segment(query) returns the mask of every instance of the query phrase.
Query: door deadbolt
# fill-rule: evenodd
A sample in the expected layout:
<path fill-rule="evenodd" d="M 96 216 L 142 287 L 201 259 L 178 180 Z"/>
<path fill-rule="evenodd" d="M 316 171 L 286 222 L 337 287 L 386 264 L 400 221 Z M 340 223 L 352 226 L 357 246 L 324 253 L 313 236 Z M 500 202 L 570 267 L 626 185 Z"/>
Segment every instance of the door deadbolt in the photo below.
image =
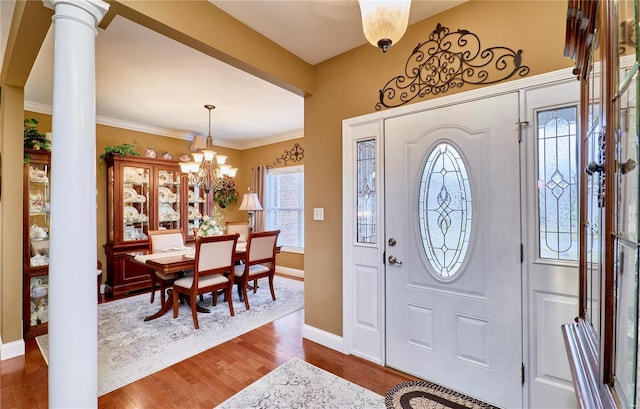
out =
<path fill-rule="evenodd" d="M 392 247 L 396 245 L 396 240 L 393 238 L 389 238 L 388 241 L 388 245 Z"/>

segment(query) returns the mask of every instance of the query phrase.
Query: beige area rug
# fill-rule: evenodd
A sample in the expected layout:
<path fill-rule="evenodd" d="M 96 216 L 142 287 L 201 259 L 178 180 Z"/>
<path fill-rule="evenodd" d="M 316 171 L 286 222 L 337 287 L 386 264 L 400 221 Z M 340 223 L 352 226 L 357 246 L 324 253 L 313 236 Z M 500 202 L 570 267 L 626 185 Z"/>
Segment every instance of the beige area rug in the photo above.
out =
<path fill-rule="evenodd" d="M 149 293 L 98 305 L 98 392 L 100 396 L 220 344 L 258 327 L 303 308 L 303 282 L 276 276 L 274 282 L 277 301 L 272 301 L 267 280 L 259 280 L 259 291 L 255 294 L 249 293 L 251 309 L 247 311 L 234 290 L 233 297 L 235 316 L 230 316 L 227 304 L 222 302 L 221 295 L 217 307 L 212 307 L 211 294 L 205 295 L 204 302 L 198 303 L 210 309 L 211 313 L 198 313 L 200 330 L 194 329 L 190 308 L 186 305 L 181 305 L 178 318 L 174 319 L 171 312 L 153 321 L 143 322 L 144 318 L 157 312 L 161 305 L 156 293 L 155 302 L 151 305 Z M 48 335 L 35 338 L 46 361 L 48 357 Z"/>
<path fill-rule="evenodd" d="M 214 409 L 243 409 L 247 408 L 258 409 L 326 409 L 330 408 L 349 409 L 385 409 L 384 397 L 301 360 L 297 358 L 293 358 L 219 405 Z"/>

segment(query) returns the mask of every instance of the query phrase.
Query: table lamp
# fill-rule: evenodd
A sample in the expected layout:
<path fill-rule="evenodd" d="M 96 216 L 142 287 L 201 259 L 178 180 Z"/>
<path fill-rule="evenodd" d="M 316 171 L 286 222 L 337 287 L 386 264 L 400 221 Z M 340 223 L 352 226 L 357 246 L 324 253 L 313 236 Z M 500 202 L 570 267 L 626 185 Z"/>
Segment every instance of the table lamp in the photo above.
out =
<path fill-rule="evenodd" d="M 254 211 L 263 210 L 256 193 L 251 192 L 251 188 L 248 188 L 248 192 L 243 195 L 243 199 L 239 208 L 239 210 L 243 210 L 248 211 L 249 219 L 249 230 L 250 232 L 254 230 Z"/>

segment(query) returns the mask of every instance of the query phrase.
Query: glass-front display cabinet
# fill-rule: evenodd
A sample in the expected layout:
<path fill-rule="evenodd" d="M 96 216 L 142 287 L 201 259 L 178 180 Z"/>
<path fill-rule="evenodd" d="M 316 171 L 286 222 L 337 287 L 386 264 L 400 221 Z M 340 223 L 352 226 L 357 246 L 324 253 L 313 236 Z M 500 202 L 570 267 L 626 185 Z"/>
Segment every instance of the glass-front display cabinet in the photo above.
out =
<path fill-rule="evenodd" d="M 107 270 L 106 295 L 117 298 L 132 291 L 148 288 L 151 284 L 148 272 L 144 267 L 130 260 L 128 253 L 148 249 L 148 230 L 178 229 L 186 229 L 187 203 L 184 199 L 188 193 L 177 161 L 161 159 L 130 156 L 122 157 L 113 156 L 106 158 L 107 176 L 107 242 L 104 247 L 107 258 Z"/>
<path fill-rule="evenodd" d="M 575 70 L 581 83 L 581 125 L 583 174 L 581 180 L 581 250 L 579 315 L 574 322 L 562 326 L 579 407 L 635 408 L 640 406 L 640 394 L 637 385 L 640 378 L 639 351 L 639 299 L 640 243 L 638 208 L 640 201 L 640 177 L 638 165 L 640 154 L 638 105 L 640 65 L 638 34 L 638 0 L 614 0 L 608 1 L 570 0 L 568 6 L 565 54 L 577 61 Z"/>
<path fill-rule="evenodd" d="M 182 227 L 181 222 L 181 208 L 180 173 L 179 169 L 175 170 L 157 169 L 157 207 L 158 229 L 178 229 Z"/>
<path fill-rule="evenodd" d="M 202 222 L 203 215 L 209 214 L 208 208 L 209 209 L 211 205 L 211 195 L 206 193 L 203 189 L 196 185 L 189 183 L 187 193 L 187 200 L 188 204 L 187 209 L 187 220 L 186 237 L 188 241 L 195 240 L 195 229 L 199 228 Z"/>
<path fill-rule="evenodd" d="M 29 159 L 24 165 L 23 178 L 24 182 L 23 205 L 23 334 L 25 339 L 41 335 L 47 332 L 48 314 L 48 276 L 50 225 L 50 152 L 42 150 L 25 150 L 26 155 Z"/>

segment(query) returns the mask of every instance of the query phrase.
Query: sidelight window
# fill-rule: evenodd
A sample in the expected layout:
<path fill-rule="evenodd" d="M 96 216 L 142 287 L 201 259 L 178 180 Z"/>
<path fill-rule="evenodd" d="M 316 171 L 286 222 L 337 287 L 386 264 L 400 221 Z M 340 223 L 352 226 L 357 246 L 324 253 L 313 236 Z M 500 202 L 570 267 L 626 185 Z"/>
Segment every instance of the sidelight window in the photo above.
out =
<path fill-rule="evenodd" d="M 538 170 L 538 194 L 539 258 L 578 261 L 579 226 L 578 211 L 577 148 L 577 106 L 572 106 L 537 112 Z"/>
<path fill-rule="evenodd" d="M 376 143 L 375 139 L 357 141 L 357 243 L 376 243 L 376 200 L 375 177 L 376 155 Z"/>

